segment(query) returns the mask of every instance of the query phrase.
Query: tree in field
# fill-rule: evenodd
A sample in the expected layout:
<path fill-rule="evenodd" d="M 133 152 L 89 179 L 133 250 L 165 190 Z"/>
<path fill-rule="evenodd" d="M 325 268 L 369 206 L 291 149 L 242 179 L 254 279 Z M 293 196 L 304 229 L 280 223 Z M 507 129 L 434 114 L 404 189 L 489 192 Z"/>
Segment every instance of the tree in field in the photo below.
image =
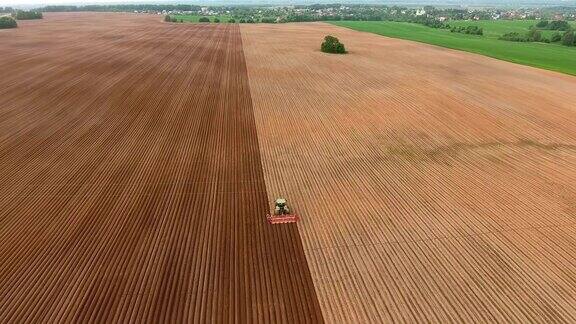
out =
<path fill-rule="evenodd" d="M 483 35 L 483 28 L 476 26 L 471 26 L 473 25 L 465 27 L 463 26 L 457 26 L 449 28 L 451 32 L 456 32 L 465 34 L 476 35 Z"/>
<path fill-rule="evenodd" d="M 1 17 L 0 18 L 0 29 L 15 28 L 17 27 L 17 23 L 16 20 L 11 17 L 5 16 Z"/>
<path fill-rule="evenodd" d="M 176 23 L 178 22 L 178 19 L 174 17 L 172 17 L 171 20 L 171 22 Z"/>
<path fill-rule="evenodd" d="M 335 37 L 329 35 L 324 38 L 324 42 L 321 45 L 321 51 L 327 53 L 332 53 L 341 54 L 346 53 L 345 46 Z"/>
<path fill-rule="evenodd" d="M 562 44 L 568 46 L 574 46 L 575 44 L 575 40 L 574 31 L 572 30 L 565 32 L 562 38 Z"/>
<path fill-rule="evenodd" d="M 27 11 L 19 10 L 12 14 L 12 15 L 15 19 L 20 20 L 40 19 L 44 18 L 43 17 L 42 13 L 38 11 Z"/>
<path fill-rule="evenodd" d="M 542 40 L 542 36 L 540 31 L 534 27 L 530 29 L 528 33 L 528 37 L 529 41 L 539 42 Z"/>
<path fill-rule="evenodd" d="M 219 18 L 214 18 L 213 22 L 216 23 L 220 23 L 220 22 Z"/>
<path fill-rule="evenodd" d="M 172 18 L 168 15 L 166 15 L 164 19 L 165 22 L 171 22 L 172 20 Z"/>
<path fill-rule="evenodd" d="M 506 33 L 499 37 L 500 40 L 512 41 L 517 42 L 528 42 L 529 40 L 527 36 L 528 35 L 521 34 L 517 32 L 508 32 L 510 33 Z"/>
<path fill-rule="evenodd" d="M 235 23 L 236 22 L 234 18 L 232 18 L 228 20 L 228 23 Z"/>
<path fill-rule="evenodd" d="M 537 29 L 538 28 L 542 28 L 544 29 L 548 27 L 549 21 L 547 20 L 542 20 L 540 21 L 536 24 Z"/>
<path fill-rule="evenodd" d="M 542 29 L 553 30 L 566 31 L 570 29 L 571 28 L 568 22 L 567 21 L 559 20 L 548 21 L 546 20 L 540 20 L 536 25 L 537 28 Z"/>
<path fill-rule="evenodd" d="M 551 42 L 560 42 L 562 40 L 562 36 L 559 32 L 555 32 L 554 35 L 553 33 L 550 39 Z"/>
<path fill-rule="evenodd" d="M 209 23 L 210 22 L 209 18 L 205 17 L 201 17 L 199 20 L 199 22 L 205 22 Z"/>
<path fill-rule="evenodd" d="M 563 21 L 557 20 L 555 21 L 553 21 L 548 24 L 547 29 L 553 30 L 557 30 L 564 31 L 570 30 L 571 27 L 567 21 Z"/>

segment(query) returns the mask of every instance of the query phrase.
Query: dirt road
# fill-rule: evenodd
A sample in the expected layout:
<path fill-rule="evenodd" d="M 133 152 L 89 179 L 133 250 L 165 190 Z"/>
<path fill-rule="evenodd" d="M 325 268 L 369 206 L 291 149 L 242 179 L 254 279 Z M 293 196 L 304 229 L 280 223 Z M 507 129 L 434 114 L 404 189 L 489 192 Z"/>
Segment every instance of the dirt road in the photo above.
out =
<path fill-rule="evenodd" d="M 164 24 L 159 16 L 107 14 L 47 14 L 44 20 L 22 22 L 16 30 L 0 31 L 0 99 L 0 280 L 0 322 L 177 322 L 318 322 L 322 320 L 296 226 L 290 225 L 273 227 L 264 222 L 268 204 L 240 34 L 237 25 Z"/>

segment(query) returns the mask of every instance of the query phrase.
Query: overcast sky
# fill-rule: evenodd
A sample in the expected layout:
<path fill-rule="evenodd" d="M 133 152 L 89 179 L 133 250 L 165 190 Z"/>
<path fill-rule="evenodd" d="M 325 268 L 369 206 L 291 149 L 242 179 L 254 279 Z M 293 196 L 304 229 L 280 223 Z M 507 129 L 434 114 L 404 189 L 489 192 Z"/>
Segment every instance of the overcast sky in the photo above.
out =
<path fill-rule="evenodd" d="M 133 0 L 125 0 L 121 1 L 115 0 L 96 0 L 92 1 L 70 0 L 54 0 L 50 1 L 40 0 L 0 0 L 0 6 L 20 5 L 31 4 L 35 4 L 40 6 L 52 4 L 82 4 L 105 3 L 117 3 L 121 2 L 124 3 L 128 2 L 133 3 L 147 3 L 151 1 Z"/>
<path fill-rule="evenodd" d="M 47 5 L 62 4 L 87 5 L 86 4 L 114 3 L 116 4 L 121 3 L 155 3 L 162 4 L 160 3 L 183 4 L 194 4 L 214 2 L 211 0 L 206 1 L 184 0 L 179 1 L 177 0 L 0 0 L 0 6 L 17 6 L 28 5 L 32 4 L 38 7 Z M 222 1 L 226 3 L 226 0 Z"/>

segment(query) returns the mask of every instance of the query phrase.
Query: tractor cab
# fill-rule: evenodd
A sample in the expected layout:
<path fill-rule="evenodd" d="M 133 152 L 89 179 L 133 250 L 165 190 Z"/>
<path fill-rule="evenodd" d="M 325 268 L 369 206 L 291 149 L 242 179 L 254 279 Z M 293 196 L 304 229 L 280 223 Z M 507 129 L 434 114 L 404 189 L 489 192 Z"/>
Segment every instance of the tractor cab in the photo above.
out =
<path fill-rule="evenodd" d="M 278 198 L 275 202 L 275 207 L 274 214 L 276 215 L 280 215 L 289 214 L 289 209 L 286 204 L 286 200 L 282 198 Z"/>

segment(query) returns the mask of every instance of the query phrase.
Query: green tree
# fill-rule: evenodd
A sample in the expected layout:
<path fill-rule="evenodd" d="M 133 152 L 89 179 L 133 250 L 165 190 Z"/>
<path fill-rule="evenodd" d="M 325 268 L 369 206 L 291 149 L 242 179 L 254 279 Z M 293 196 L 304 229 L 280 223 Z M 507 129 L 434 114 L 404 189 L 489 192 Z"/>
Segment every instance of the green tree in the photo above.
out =
<path fill-rule="evenodd" d="M 529 41 L 539 42 L 542 40 L 542 36 L 540 31 L 534 27 L 532 27 L 529 31 L 527 36 L 528 36 Z"/>
<path fill-rule="evenodd" d="M 172 20 L 172 18 L 168 15 L 166 15 L 164 19 L 165 22 L 171 22 Z"/>
<path fill-rule="evenodd" d="M 572 30 L 565 32 L 562 38 L 562 44 L 568 46 L 574 46 L 575 44 L 575 40 L 574 31 Z"/>
<path fill-rule="evenodd" d="M 543 29 L 547 28 L 547 27 L 549 23 L 549 21 L 547 20 L 540 20 L 536 25 L 537 28 L 541 28 Z"/>
<path fill-rule="evenodd" d="M 220 22 L 219 18 L 214 18 L 213 22 L 216 23 L 220 23 Z"/>
<path fill-rule="evenodd" d="M 341 54 L 346 53 L 345 46 L 337 38 L 329 35 L 324 38 L 324 42 L 321 45 L 321 51 L 323 52 L 330 53 L 334 53 Z"/>
<path fill-rule="evenodd" d="M 43 19 L 43 16 L 41 12 L 33 11 L 25 11 L 19 10 L 12 14 L 12 15 L 15 19 L 20 20 Z"/>
<path fill-rule="evenodd" d="M 0 18 L 0 29 L 16 28 L 17 27 L 17 23 L 16 20 L 11 17 L 5 16 L 1 17 Z"/>
<path fill-rule="evenodd" d="M 228 20 L 228 23 L 235 23 L 236 22 L 234 18 L 232 18 Z"/>
<path fill-rule="evenodd" d="M 199 20 L 199 22 L 208 22 L 208 23 L 210 22 L 209 18 L 205 17 L 201 17 Z"/>
<path fill-rule="evenodd" d="M 517 32 L 509 32 L 499 37 L 500 40 L 512 41 L 517 42 L 528 42 L 529 40 L 527 36 L 528 35 L 521 34 Z"/>
<path fill-rule="evenodd" d="M 551 35 L 550 41 L 553 42 L 560 42 L 562 40 L 562 36 L 559 32 L 555 32 L 555 33 Z"/>
<path fill-rule="evenodd" d="M 554 30 L 566 31 L 570 29 L 570 26 L 567 21 L 555 20 L 557 21 L 553 21 L 548 24 L 547 29 Z"/>
<path fill-rule="evenodd" d="M 271 17 L 265 17 L 261 19 L 261 22 L 264 23 L 276 23 L 276 19 Z"/>

